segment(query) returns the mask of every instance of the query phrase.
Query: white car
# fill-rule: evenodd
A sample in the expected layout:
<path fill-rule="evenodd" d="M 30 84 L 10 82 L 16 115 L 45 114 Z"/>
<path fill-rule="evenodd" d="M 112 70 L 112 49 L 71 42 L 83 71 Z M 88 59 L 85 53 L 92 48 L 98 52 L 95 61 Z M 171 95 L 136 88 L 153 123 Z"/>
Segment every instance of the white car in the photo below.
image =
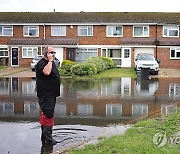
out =
<path fill-rule="evenodd" d="M 155 59 L 154 55 L 153 54 L 145 53 L 139 53 L 136 58 L 135 61 L 135 67 L 136 73 L 142 69 L 140 68 L 149 68 L 149 73 L 151 73 L 151 72 L 155 74 L 156 75 L 158 74 L 159 68 L 159 64 L 160 60 L 159 59 Z"/>
<path fill-rule="evenodd" d="M 44 57 L 43 55 L 39 55 L 35 57 L 34 57 L 31 63 L 31 70 L 34 71 L 35 71 L 35 67 L 36 65 L 39 61 L 40 60 Z M 58 67 L 60 66 L 60 61 L 55 57 L 54 61 L 57 68 Z"/>

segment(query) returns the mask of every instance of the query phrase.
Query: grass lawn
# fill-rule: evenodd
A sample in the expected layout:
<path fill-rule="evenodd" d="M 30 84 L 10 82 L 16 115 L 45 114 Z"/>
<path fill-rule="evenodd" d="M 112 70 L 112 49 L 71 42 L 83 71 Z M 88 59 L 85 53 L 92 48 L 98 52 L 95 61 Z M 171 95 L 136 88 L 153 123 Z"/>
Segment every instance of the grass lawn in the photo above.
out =
<path fill-rule="evenodd" d="M 105 70 L 104 71 L 97 74 L 96 77 L 104 78 L 105 77 L 130 77 L 134 78 L 136 77 L 135 70 L 132 68 L 114 68 Z"/>
<path fill-rule="evenodd" d="M 3 70 L 4 68 L 4 66 L 0 66 L 0 70 Z"/>
<path fill-rule="evenodd" d="M 176 142 L 173 143 L 169 140 L 175 133 L 180 132 L 180 111 L 179 109 L 176 113 L 171 115 L 160 118 L 155 118 L 147 120 L 142 120 L 135 124 L 122 135 L 116 135 L 102 141 L 96 145 L 88 145 L 83 149 L 79 149 L 71 151 L 68 151 L 68 153 L 73 154 L 117 154 L 115 153 L 124 154 L 179 154 L 180 152 L 180 134 L 178 134 L 178 138 L 176 135 Z M 164 146 L 160 147 L 157 146 L 161 144 L 154 145 L 153 140 L 153 136 L 157 133 L 159 133 L 166 134 L 168 141 Z M 162 139 L 163 138 L 159 138 L 157 139 L 158 143 L 161 143 Z"/>

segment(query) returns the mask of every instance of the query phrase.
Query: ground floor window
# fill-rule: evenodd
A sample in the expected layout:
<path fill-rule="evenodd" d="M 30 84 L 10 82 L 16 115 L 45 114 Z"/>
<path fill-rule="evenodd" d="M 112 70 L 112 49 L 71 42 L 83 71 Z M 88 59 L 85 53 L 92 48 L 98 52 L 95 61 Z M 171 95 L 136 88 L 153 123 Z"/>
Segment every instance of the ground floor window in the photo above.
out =
<path fill-rule="evenodd" d="M 101 51 L 101 56 L 104 57 L 110 57 L 113 61 L 115 66 L 118 67 L 131 67 L 131 48 L 123 48 L 119 47 L 118 49 L 118 47 L 114 48 L 113 47 L 111 48 L 107 47 L 109 48 L 102 48 Z"/>
<path fill-rule="evenodd" d="M 23 47 L 22 50 L 22 58 L 33 58 L 38 55 L 38 47 Z"/>
<path fill-rule="evenodd" d="M 170 59 L 180 59 L 180 48 L 170 48 Z"/>
<path fill-rule="evenodd" d="M 8 48 L 1 48 L 0 46 L 0 57 L 8 57 Z"/>
<path fill-rule="evenodd" d="M 122 53 L 122 49 L 121 48 L 117 49 L 113 49 L 109 48 L 110 49 L 102 49 L 102 50 L 101 54 L 102 52 L 101 56 L 104 57 L 110 57 L 114 62 L 115 66 L 121 66 Z"/>
<path fill-rule="evenodd" d="M 99 50 L 95 49 L 90 48 L 92 49 L 86 48 L 79 48 L 76 53 L 76 62 L 82 62 L 89 58 L 93 57 L 97 57 L 98 55 L 98 51 Z"/>

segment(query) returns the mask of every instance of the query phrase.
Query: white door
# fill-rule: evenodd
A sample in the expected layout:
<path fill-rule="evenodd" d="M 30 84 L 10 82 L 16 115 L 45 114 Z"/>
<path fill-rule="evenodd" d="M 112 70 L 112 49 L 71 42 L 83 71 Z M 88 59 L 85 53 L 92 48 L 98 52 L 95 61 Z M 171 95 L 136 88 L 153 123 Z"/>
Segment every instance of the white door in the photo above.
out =
<path fill-rule="evenodd" d="M 63 48 L 54 48 L 56 53 L 55 57 L 60 61 L 60 66 L 61 66 L 63 59 Z"/>
<path fill-rule="evenodd" d="M 121 67 L 131 67 L 131 48 L 122 48 L 122 60 Z"/>

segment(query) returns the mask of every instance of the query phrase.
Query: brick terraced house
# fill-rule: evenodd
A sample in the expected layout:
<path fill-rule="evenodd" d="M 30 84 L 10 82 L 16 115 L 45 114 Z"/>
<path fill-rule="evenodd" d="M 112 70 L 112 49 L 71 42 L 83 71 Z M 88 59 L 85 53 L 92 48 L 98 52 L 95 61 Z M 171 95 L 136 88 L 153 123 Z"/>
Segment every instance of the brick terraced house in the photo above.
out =
<path fill-rule="evenodd" d="M 43 47 L 47 45 L 52 45 L 55 49 L 57 53 L 56 56 L 61 62 L 67 59 L 78 62 L 81 62 L 92 56 L 103 56 L 112 58 L 117 67 L 134 67 L 134 59 L 138 53 L 153 53 L 156 58 L 160 59 L 160 67 L 167 67 L 180 68 L 180 33 L 179 29 L 180 23 L 180 13 L 134 12 L 58 12 L 0 12 L 0 65 L 21 66 L 30 66 L 33 57 L 42 54 Z"/>

